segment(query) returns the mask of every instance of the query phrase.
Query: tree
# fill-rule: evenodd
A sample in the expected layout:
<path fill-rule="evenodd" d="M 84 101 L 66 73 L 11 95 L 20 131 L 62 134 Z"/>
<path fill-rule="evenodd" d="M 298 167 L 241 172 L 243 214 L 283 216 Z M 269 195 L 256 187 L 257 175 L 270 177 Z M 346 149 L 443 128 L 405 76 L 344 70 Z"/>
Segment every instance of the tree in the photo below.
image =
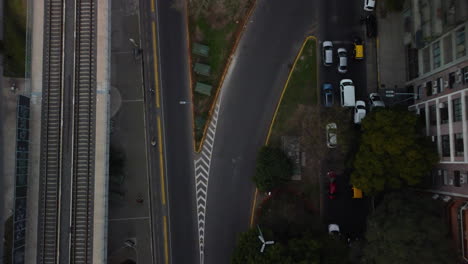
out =
<path fill-rule="evenodd" d="M 428 139 L 419 133 L 418 119 L 416 115 L 404 110 L 397 110 L 383 109 L 381 110 L 372 112 L 362 121 L 362 132 L 360 145 L 354 160 L 354 170 L 351 176 L 351 183 L 360 188 L 365 192 L 373 194 L 383 191 L 385 189 L 395 189 L 400 188 L 404 185 L 408 185 L 413 186 L 421 182 L 423 178 L 433 167 L 437 162 L 439 158 L 434 145 Z"/>
<path fill-rule="evenodd" d="M 285 153 L 281 149 L 265 146 L 261 148 L 257 157 L 256 171 L 254 177 L 253 175 L 253 180 L 260 191 L 270 191 L 273 189 L 278 187 L 285 182 L 289 180 L 291 176 L 293 171 L 293 167 L 291 162 Z"/>
<path fill-rule="evenodd" d="M 404 264 L 422 263 L 435 264 L 456 263 L 456 253 L 449 236 L 445 221 L 443 220 L 444 212 L 442 202 L 432 200 L 426 195 L 407 192 L 397 192 L 385 195 L 384 199 L 373 214 L 369 217 L 366 235 L 367 243 L 364 249 L 364 263 L 381 264 L 393 263 Z"/>
<path fill-rule="evenodd" d="M 281 243 L 275 243 L 275 244 L 267 246 L 262 254 L 260 251 L 262 244 L 258 237 L 258 231 L 255 227 L 249 230 L 240 234 L 237 244 L 233 254 L 232 260 L 231 264 L 262 264 L 279 263 L 292 264 L 290 260 L 284 257 L 285 248 L 283 247 Z M 262 232 L 265 236 L 265 240 L 270 240 L 272 232 L 266 229 L 262 229 Z"/>

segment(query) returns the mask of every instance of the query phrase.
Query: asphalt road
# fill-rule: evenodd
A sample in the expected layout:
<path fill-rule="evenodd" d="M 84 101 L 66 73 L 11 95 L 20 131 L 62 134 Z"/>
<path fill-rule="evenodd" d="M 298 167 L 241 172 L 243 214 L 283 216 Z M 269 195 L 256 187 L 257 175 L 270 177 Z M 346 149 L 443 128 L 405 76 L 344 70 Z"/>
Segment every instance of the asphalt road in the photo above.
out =
<path fill-rule="evenodd" d="M 188 52 L 186 30 L 186 15 L 180 0 L 174 1 L 156 1 L 156 12 L 152 13 L 150 1 L 140 1 L 141 29 L 142 34 L 141 38 L 145 65 L 144 75 L 146 91 L 147 111 L 147 124 L 150 137 L 157 136 L 157 117 L 161 118 L 163 134 L 165 165 L 167 205 L 162 205 L 160 197 L 160 178 L 159 157 L 156 148 L 149 146 L 150 168 L 152 203 L 154 254 L 156 263 L 165 263 L 164 261 L 163 216 L 168 216 L 168 247 L 170 263 L 176 264 L 197 263 L 199 258 L 198 251 L 198 239 L 196 231 L 197 224 L 196 219 L 193 161 L 192 113 L 190 104 L 181 105 L 179 101 L 191 101 L 189 78 Z M 161 97 L 161 108 L 156 107 L 154 94 L 150 90 L 155 88 L 155 81 L 153 62 L 154 58 L 153 54 L 152 25 L 153 20 L 157 24 L 157 35 Z"/>
<path fill-rule="evenodd" d="M 319 14 L 319 28 L 320 48 L 323 41 L 329 40 L 333 42 L 334 46 L 334 64 L 326 68 L 320 61 L 320 85 L 325 82 L 329 82 L 333 85 L 335 98 L 334 103 L 340 105 L 339 83 L 341 79 L 352 79 L 354 83 L 355 87 L 356 100 L 364 100 L 367 104 L 368 93 L 366 67 L 366 58 L 360 61 L 352 59 L 353 46 L 352 44 L 353 36 L 358 36 L 365 42 L 365 27 L 360 24 L 360 17 L 370 13 L 363 10 L 363 1 L 351 1 L 330 0 L 326 1 L 322 1 Z M 323 183 L 324 199 L 323 221 L 327 224 L 334 223 L 339 225 L 342 234 L 351 237 L 360 237 L 365 230 L 367 213 L 369 213 L 370 201 L 368 198 L 360 199 L 352 199 L 352 190 L 349 184 L 349 171 L 344 171 L 337 174 L 337 194 L 336 199 L 330 200 L 326 194 L 328 191 L 328 179 L 324 179 Z M 338 65 L 338 59 L 336 51 L 341 47 L 346 48 L 348 53 L 348 71 L 344 74 L 339 73 L 337 69 Z M 326 161 L 323 165 L 321 177 L 325 177 L 327 168 L 333 169 L 336 162 L 344 162 L 335 160 L 331 157 L 325 157 Z M 352 122 L 352 108 L 350 108 L 349 122 Z"/>
<path fill-rule="evenodd" d="M 239 46 L 229 73 L 222 88 L 220 111 L 212 159 L 208 188 L 208 198 L 206 211 L 205 262 L 210 264 L 229 263 L 239 233 L 247 230 L 249 226 L 254 186 L 251 180 L 254 170 L 256 154 L 260 146 L 264 144 L 266 134 L 282 89 L 293 61 L 305 37 L 312 33 L 316 19 L 316 1 L 304 0 L 297 0 L 285 2 L 280 0 L 258 0 L 256 9 L 251 18 Z"/>
<path fill-rule="evenodd" d="M 352 59 L 353 45 L 352 46 L 353 36 L 359 36 L 364 42 L 365 38 L 365 29 L 359 22 L 361 15 L 367 14 L 363 9 L 363 1 L 351 1 L 330 0 L 326 1 L 321 1 L 319 16 L 319 25 L 320 53 L 322 41 L 332 41 L 334 45 L 334 64 L 328 67 L 320 66 L 320 85 L 324 82 L 328 82 L 332 84 L 335 92 L 335 103 L 339 104 L 340 100 L 339 89 L 339 80 L 348 78 L 353 80 L 355 86 L 356 100 L 362 100 L 367 98 L 366 75 L 366 59 L 359 61 Z M 337 49 L 341 47 L 347 48 L 348 56 L 348 72 L 344 74 L 339 73 L 337 69 L 338 65 Z M 322 60 L 319 64 L 323 65 Z"/>

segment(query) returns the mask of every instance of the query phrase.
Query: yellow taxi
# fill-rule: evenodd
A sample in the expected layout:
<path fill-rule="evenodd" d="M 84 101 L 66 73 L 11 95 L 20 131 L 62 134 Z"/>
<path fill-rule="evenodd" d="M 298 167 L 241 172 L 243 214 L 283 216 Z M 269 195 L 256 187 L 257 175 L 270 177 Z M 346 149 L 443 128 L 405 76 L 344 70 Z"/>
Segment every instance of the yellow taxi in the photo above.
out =
<path fill-rule="evenodd" d="M 354 57 L 355 59 L 360 60 L 364 58 L 364 48 L 362 40 L 358 37 L 355 37 L 354 40 L 353 45 L 354 43 L 354 53 L 353 51 Z"/>

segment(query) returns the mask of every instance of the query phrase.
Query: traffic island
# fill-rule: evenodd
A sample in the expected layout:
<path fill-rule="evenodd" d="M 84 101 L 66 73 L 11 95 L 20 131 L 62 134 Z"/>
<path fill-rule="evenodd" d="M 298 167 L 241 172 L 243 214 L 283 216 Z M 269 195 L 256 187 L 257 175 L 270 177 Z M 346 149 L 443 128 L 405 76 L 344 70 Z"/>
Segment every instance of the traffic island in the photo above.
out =
<path fill-rule="evenodd" d="M 318 76 L 317 69 L 317 41 L 315 37 L 310 36 L 305 39 L 302 46 L 297 55 L 285 84 L 269 129 L 266 141 L 266 145 L 277 148 L 281 148 L 289 157 L 293 164 L 293 170 L 292 181 L 283 187 L 300 195 L 304 195 L 304 199 L 309 200 L 309 205 L 312 211 L 319 212 L 319 205 L 318 198 L 320 191 L 319 184 L 316 175 L 317 169 L 310 161 L 313 153 L 321 153 L 318 149 L 313 151 L 309 150 L 303 144 L 310 144 L 309 138 L 315 139 L 319 138 L 319 135 L 313 136 L 309 133 L 310 123 L 316 122 L 317 125 L 320 121 L 318 98 L 319 98 L 319 91 L 317 81 Z M 254 222 L 256 212 L 261 206 L 262 200 L 269 200 L 269 195 L 256 191 L 254 204 L 252 208 L 251 226 Z"/>
<path fill-rule="evenodd" d="M 194 127 L 195 149 L 199 150 L 203 141 L 204 134 L 212 114 L 217 96 L 223 81 L 224 76 L 229 66 L 231 55 L 234 51 L 250 14 L 254 5 L 254 0 L 224 1 L 218 1 L 214 3 L 210 3 L 206 0 L 200 1 L 190 1 L 188 5 L 188 27 L 189 31 L 191 84 L 193 95 Z"/>

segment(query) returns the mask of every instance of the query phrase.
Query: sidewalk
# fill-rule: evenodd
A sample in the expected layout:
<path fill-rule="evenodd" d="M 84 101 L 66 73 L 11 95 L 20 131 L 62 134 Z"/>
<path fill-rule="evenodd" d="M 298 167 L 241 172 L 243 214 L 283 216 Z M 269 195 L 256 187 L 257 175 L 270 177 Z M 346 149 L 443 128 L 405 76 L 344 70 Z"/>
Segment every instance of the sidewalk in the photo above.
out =
<path fill-rule="evenodd" d="M 377 6 L 376 12 L 378 29 L 378 35 L 376 40 L 377 58 L 377 82 L 380 94 L 384 93 L 383 89 L 400 88 L 404 88 L 406 81 L 406 56 L 404 42 L 404 18 L 402 12 L 394 13 L 386 12 L 381 1 Z"/>

